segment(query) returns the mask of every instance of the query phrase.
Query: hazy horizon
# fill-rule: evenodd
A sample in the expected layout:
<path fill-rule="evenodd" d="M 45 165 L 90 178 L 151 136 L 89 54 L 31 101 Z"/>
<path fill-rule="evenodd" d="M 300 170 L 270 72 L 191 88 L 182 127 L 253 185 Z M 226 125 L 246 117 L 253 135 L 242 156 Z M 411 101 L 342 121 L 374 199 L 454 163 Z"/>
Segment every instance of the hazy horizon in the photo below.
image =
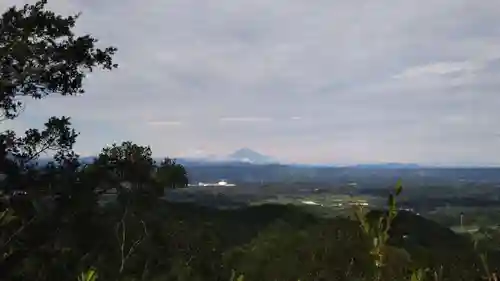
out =
<path fill-rule="evenodd" d="M 81 97 L 54 97 L 41 101 L 27 102 L 26 109 L 16 121 L 3 122 L 0 126 L 18 131 L 42 126 L 48 116 L 71 115 L 75 129 L 81 133 L 75 150 L 82 155 L 95 155 L 106 145 L 127 140 L 152 147 L 155 156 L 188 157 L 204 157 L 212 154 L 225 155 L 245 146 L 281 161 L 309 164 L 342 163 L 415 163 L 425 165 L 500 165 L 500 130 L 496 128 L 500 115 L 500 34 L 500 2 L 492 0 L 374 1 L 363 0 L 347 1 L 336 0 L 302 1 L 297 0 L 253 1 L 229 0 L 147 0 L 143 1 L 49 0 L 49 7 L 64 14 L 83 13 L 76 26 L 77 33 L 90 33 L 100 40 L 101 46 L 113 45 L 118 48 L 116 61 L 121 67 L 111 72 L 95 72 L 85 81 L 86 94 Z M 10 6 L 34 1 L 2 0 L 0 9 Z"/>
<path fill-rule="evenodd" d="M 272 159 L 271 161 L 263 163 L 259 161 L 253 162 L 249 162 L 255 164 L 272 164 L 295 165 L 314 166 L 337 167 L 381 165 L 416 165 L 425 168 L 496 168 L 500 168 L 500 164 L 496 163 L 482 163 L 478 164 L 474 163 L 456 163 L 434 162 L 405 162 L 383 161 L 359 162 L 337 162 L 333 161 L 327 162 L 311 162 L 289 161 L 278 159 L 270 155 L 265 155 L 261 154 Z M 234 159 L 230 159 L 229 156 L 233 153 L 225 153 L 227 154 L 219 155 L 212 154 L 208 155 L 188 156 L 156 155 L 153 155 L 153 159 L 158 161 L 165 158 L 172 158 L 177 160 L 198 162 L 196 161 L 204 162 L 206 161 L 214 163 L 235 162 L 245 162 Z M 82 158 L 90 158 L 97 157 L 98 153 L 91 155 L 78 155 Z M 259 153 L 257 150 L 253 152 Z"/>

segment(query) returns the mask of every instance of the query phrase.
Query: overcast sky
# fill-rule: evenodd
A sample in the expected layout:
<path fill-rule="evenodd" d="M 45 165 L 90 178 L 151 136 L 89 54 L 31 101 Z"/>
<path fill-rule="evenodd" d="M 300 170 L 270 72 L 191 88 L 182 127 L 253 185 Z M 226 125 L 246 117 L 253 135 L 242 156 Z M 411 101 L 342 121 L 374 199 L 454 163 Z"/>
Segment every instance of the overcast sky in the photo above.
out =
<path fill-rule="evenodd" d="M 83 12 L 76 29 L 81 33 L 92 33 L 104 46 L 112 44 L 118 48 L 116 60 L 120 68 L 112 72 L 95 72 L 87 80 L 85 97 L 64 98 L 60 97 L 30 103 L 20 119 L 0 126 L 21 129 L 42 125 L 50 115 L 71 115 L 75 126 L 81 133 L 76 150 L 85 156 L 95 154 L 105 145 L 126 140 L 151 145 L 155 155 L 180 157 L 227 154 L 241 147 L 247 147 L 284 161 L 312 163 L 413 162 L 428 164 L 500 164 L 500 1 L 496 0 L 271 0 L 49 0 L 49 7 L 65 14 Z M 12 4 L 24 4 L 23 0 L 1 0 L 0 9 Z"/>

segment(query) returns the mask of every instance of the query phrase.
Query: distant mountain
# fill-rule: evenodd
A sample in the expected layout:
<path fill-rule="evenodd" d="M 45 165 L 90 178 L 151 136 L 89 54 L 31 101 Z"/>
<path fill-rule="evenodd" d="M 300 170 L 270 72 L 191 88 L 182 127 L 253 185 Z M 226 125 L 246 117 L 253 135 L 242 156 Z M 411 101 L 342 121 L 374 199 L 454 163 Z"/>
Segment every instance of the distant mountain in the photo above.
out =
<path fill-rule="evenodd" d="M 270 157 L 259 153 L 252 150 L 248 148 L 243 148 L 234 152 L 227 156 L 227 160 L 231 162 L 239 162 L 255 164 L 266 164 L 275 163 L 276 161 Z"/>
<path fill-rule="evenodd" d="M 190 182 L 215 182 L 221 179 L 237 184 L 248 183 L 252 184 L 273 183 L 303 183 L 326 184 L 333 186 L 346 186 L 356 182 L 358 188 L 383 188 L 394 185 L 398 179 L 403 180 L 405 186 L 413 187 L 424 186 L 443 186 L 486 185 L 500 188 L 500 167 L 494 168 L 475 167 L 471 168 L 437 168 L 421 166 L 414 164 L 404 164 L 392 163 L 329 167 L 324 165 L 278 164 L 271 158 L 249 149 L 240 149 L 221 160 L 217 157 L 217 161 L 200 159 L 177 159 L 179 164 L 185 165 L 188 173 Z M 83 163 L 91 163 L 94 157 L 81 157 Z M 40 167 L 47 163 L 50 159 L 39 159 Z M 159 162 L 162 158 L 154 158 Z"/>
<path fill-rule="evenodd" d="M 243 148 L 237 150 L 230 154 L 225 156 L 211 155 L 205 157 L 191 158 L 176 158 L 177 162 L 184 165 L 193 166 L 208 165 L 210 166 L 222 164 L 225 165 L 238 165 L 242 164 L 249 165 L 253 164 L 256 165 L 271 164 L 275 164 L 279 162 L 270 157 L 262 154 L 252 150 L 248 148 Z"/>
<path fill-rule="evenodd" d="M 97 157 L 98 156 L 84 156 L 86 157 L 81 157 L 79 158 L 82 163 L 86 164 L 90 164 L 94 162 Z"/>

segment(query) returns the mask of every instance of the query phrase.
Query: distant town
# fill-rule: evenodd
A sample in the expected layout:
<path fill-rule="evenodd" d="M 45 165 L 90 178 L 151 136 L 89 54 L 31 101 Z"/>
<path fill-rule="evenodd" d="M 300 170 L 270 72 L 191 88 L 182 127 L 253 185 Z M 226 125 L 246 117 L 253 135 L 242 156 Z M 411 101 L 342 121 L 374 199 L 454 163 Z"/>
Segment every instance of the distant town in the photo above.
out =
<path fill-rule="evenodd" d="M 196 184 L 188 184 L 189 187 L 213 187 L 222 186 L 227 187 L 236 186 L 236 185 L 232 183 L 228 183 L 228 182 L 224 180 L 221 180 L 215 183 L 209 183 L 199 182 Z"/>

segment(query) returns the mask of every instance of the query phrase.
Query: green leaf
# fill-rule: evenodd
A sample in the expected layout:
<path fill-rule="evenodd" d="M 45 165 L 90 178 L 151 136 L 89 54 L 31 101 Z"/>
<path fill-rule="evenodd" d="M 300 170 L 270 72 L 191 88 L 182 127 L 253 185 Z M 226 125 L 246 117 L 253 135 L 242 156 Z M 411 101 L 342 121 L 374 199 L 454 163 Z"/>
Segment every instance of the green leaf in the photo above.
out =
<path fill-rule="evenodd" d="M 410 280 L 413 281 L 422 281 L 423 279 L 423 273 L 424 273 L 422 269 L 417 269 L 419 270 L 414 271 L 411 276 Z"/>
<path fill-rule="evenodd" d="M 388 200 L 388 206 L 391 212 L 395 207 L 396 205 L 396 202 L 393 194 L 390 194 Z"/>
<path fill-rule="evenodd" d="M 79 278 L 78 277 L 78 281 L 96 281 L 98 277 L 98 276 L 97 272 L 93 269 L 90 269 L 86 272 L 81 274 Z"/>
<path fill-rule="evenodd" d="M 403 180 L 399 179 L 396 185 L 396 196 L 399 196 L 401 193 L 403 188 L 402 181 Z"/>

